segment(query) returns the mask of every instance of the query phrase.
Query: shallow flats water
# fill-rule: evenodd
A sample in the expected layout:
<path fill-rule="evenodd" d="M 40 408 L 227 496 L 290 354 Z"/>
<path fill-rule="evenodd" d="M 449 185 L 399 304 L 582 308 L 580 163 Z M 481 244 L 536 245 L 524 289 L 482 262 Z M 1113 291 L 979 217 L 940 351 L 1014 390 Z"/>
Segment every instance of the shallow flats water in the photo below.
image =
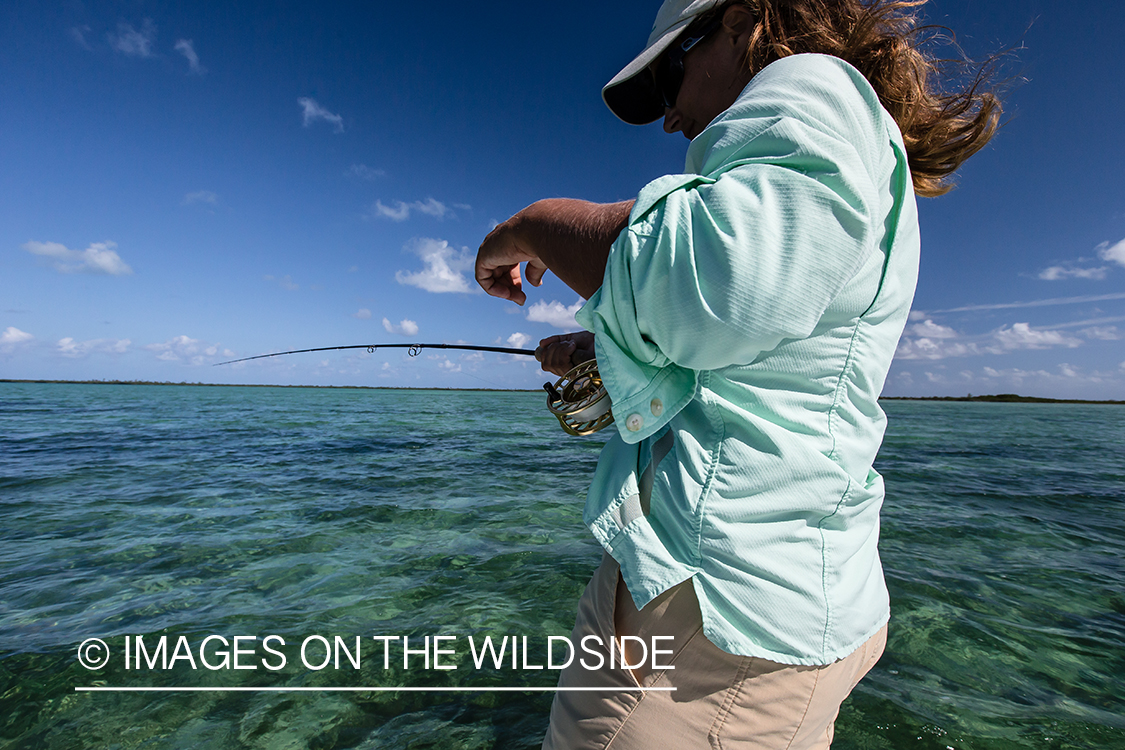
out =
<path fill-rule="evenodd" d="M 581 504 L 604 437 L 567 437 L 543 407 L 544 396 L 532 393 L 0 383 L 0 748 L 534 748 L 542 741 L 550 692 L 326 691 L 322 688 L 551 688 L 547 639 L 568 634 L 578 598 L 601 553 L 581 523 Z M 929 403 L 888 401 L 889 429 L 877 466 L 888 482 L 881 547 L 893 608 L 888 653 L 842 708 L 834 748 L 928 749 L 1125 748 L 1125 409 L 1113 406 Z M 257 688 L 242 692 L 75 692 L 76 687 Z M 473 663 L 485 636 L 508 649 L 502 662 Z M 102 653 L 91 638 L 104 640 L 109 663 L 90 670 Z M 402 637 L 413 653 L 404 669 Z M 267 692 L 278 687 L 318 690 Z"/>

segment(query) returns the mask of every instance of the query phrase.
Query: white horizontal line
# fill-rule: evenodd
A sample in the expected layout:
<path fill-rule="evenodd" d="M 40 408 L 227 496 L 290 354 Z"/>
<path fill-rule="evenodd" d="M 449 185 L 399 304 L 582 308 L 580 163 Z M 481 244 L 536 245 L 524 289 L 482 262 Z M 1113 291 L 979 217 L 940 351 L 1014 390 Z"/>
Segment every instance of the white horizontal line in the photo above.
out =
<path fill-rule="evenodd" d="M 676 687 L 660 687 L 646 688 L 636 687 L 614 688 L 586 687 L 397 687 L 198 687 L 136 687 L 78 686 L 73 689 L 77 692 L 640 692 L 677 691 Z"/>
<path fill-rule="evenodd" d="M 1103 295 L 1094 295 L 1064 298 L 1054 298 L 1020 302 L 970 305 L 943 310 L 918 311 L 932 313 L 949 313 L 1023 308 L 1060 305 L 1079 304 L 1125 299 L 1125 293 L 1112 293 Z"/>

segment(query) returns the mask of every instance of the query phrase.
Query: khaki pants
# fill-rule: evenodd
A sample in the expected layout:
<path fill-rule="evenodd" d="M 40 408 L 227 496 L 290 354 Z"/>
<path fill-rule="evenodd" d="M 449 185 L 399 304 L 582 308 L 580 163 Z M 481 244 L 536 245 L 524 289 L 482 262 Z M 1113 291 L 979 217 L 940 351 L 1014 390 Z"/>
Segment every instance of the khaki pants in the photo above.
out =
<path fill-rule="evenodd" d="M 596 671 L 587 670 L 576 660 L 561 673 L 559 686 L 600 688 L 675 687 L 676 691 L 631 692 L 612 690 L 555 693 L 544 750 L 694 750 L 721 749 L 800 750 L 829 748 L 841 702 L 879 659 L 886 644 L 886 627 L 846 658 L 826 666 L 793 666 L 724 652 L 704 637 L 699 606 L 690 579 L 663 593 L 638 612 L 620 576 L 618 564 L 607 554 L 581 599 L 572 641 L 576 646 L 587 635 L 597 635 L 606 645 L 619 636 L 636 635 L 651 645 L 653 635 L 672 635 L 674 640 L 660 642 L 660 648 L 673 651 L 660 657 L 661 666 L 672 665 L 676 669 L 610 669 L 608 650 L 603 651 L 606 666 Z M 639 650 L 631 654 L 626 641 L 628 664 L 639 662 Z"/>

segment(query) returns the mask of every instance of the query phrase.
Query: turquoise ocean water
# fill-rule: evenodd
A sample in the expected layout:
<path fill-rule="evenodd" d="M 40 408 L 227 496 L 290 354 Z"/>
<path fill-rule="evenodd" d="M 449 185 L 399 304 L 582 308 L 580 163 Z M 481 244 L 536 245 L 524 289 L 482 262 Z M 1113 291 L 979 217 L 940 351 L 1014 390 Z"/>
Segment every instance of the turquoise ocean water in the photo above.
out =
<path fill-rule="evenodd" d="M 75 687 L 550 687 L 557 673 L 489 663 L 475 669 L 467 639 L 528 637 L 527 665 L 544 665 L 547 636 L 568 634 L 580 594 L 601 553 L 580 522 L 584 492 L 603 440 L 568 438 L 532 393 L 0 383 L 0 748 L 537 748 L 547 721 L 549 692 L 76 692 Z M 842 708 L 834 748 L 1014 749 L 1019 748 L 1125 748 L 1125 408 L 1106 406 L 885 402 L 890 427 L 877 465 L 888 483 L 881 547 L 893 609 L 888 653 Z M 124 667 L 125 644 L 139 637 L 151 653 L 165 635 L 171 669 Z M 440 634 L 449 670 L 425 669 L 420 653 L 403 669 L 401 637 L 414 649 Z M 300 663 L 300 644 L 315 667 L 338 635 L 350 651 L 362 636 L 360 668 L 347 659 L 315 670 Z M 104 640 L 110 662 L 97 670 L 82 667 L 78 646 L 91 637 Z M 210 635 L 241 644 L 240 669 L 222 668 L 223 642 Z M 395 637 L 386 663 L 377 636 Z M 267 634 L 287 665 L 264 649 Z M 82 652 L 91 661 L 102 655 L 94 644 Z"/>

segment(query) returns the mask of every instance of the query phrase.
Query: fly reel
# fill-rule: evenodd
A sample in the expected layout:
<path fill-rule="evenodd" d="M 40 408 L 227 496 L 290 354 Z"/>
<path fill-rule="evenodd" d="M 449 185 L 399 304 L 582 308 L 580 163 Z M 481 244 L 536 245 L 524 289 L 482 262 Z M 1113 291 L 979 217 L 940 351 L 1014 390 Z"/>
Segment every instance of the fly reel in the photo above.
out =
<path fill-rule="evenodd" d="M 590 359 L 573 368 L 554 384 L 546 383 L 544 387 L 548 394 L 547 408 L 559 421 L 565 432 L 576 436 L 585 436 L 598 431 L 613 423 L 610 398 L 598 373 L 596 360 Z"/>

